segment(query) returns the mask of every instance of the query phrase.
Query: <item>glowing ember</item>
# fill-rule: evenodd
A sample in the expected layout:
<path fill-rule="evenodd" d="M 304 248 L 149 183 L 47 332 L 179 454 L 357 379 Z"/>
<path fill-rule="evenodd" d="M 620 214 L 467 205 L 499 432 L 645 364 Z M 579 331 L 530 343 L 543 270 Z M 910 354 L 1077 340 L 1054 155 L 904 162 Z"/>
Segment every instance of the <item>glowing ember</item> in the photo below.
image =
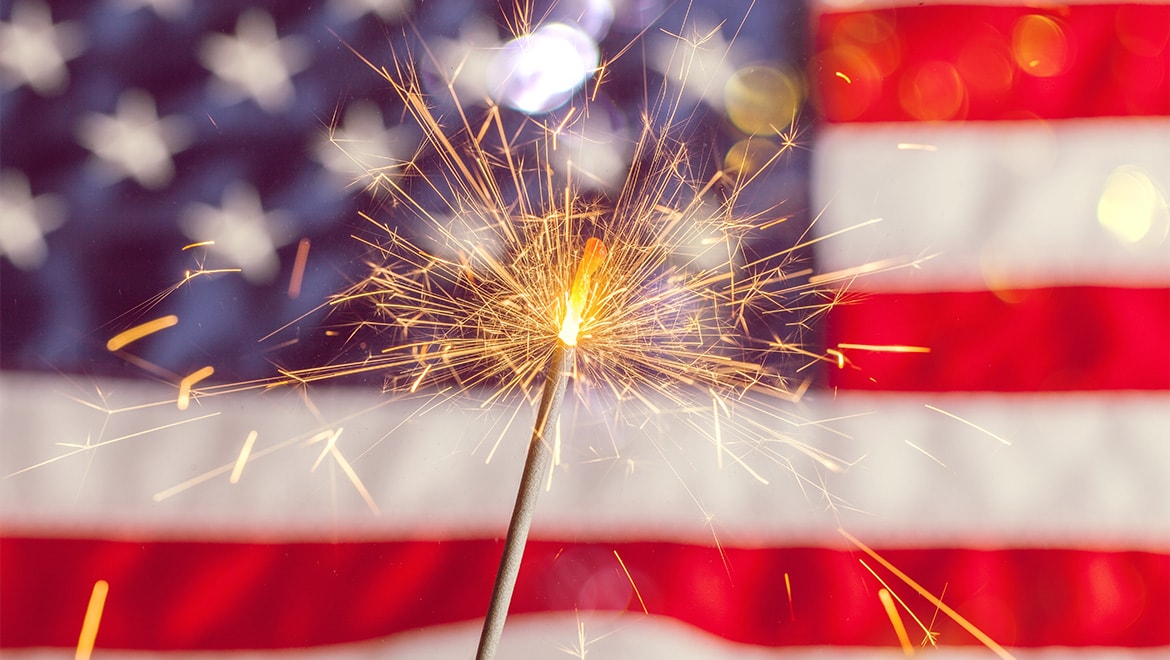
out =
<path fill-rule="evenodd" d="M 565 316 L 558 337 L 568 346 L 576 346 L 579 332 L 592 286 L 593 275 L 604 261 L 609 251 L 601 240 L 592 237 L 587 240 L 584 252 L 573 279 L 568 298 Z"/>

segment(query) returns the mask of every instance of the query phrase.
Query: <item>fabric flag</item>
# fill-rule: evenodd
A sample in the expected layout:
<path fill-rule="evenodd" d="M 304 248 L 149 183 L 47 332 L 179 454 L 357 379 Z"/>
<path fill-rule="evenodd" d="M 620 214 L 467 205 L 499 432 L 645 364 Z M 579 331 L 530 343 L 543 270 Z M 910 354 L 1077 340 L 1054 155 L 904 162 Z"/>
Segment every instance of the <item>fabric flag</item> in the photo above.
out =
<path fill-rule="evenodd" d="M 610 58 L 589 117 L 605 125 L 573 154 L 620 181 L 648 99 L 664 80 L 696 123 L 695 146 L 732 154 L 743 134 L 728 82 L 744 71 L 801 71 L 798 147 L 771 172 L 756 203 L 792 216 L 766 239 L 784 245 L 815 239 L 809 272 L 857 274 L 840 303 L 808 326 L 809 350 L 821 356 L 804 395 L 757 420 L 838 461 L 834 470 L 789 446 L 725 455 L 682 418 L 650 419 L 634 430 L 582 404 L 569 413 L 563 454 L 540 501 L 499 657 L 894 657 L 904 653 L 895 618 L 914 647 L 934 640 L 947 657 L 991 657 L 999 644 L 1018 657 L 1159 657 L 1170 649 L 1170 222 L 1170 6 L 1152 3 L 1035 5 L 840 1 L 816 3 L 537 2 L 532 16 L 573 27 L 573 56 Z M 288 370 L 348 359 L 362 336 L 320 304 L 366 273 L 368 227 L 359 213 L 412 230 L 394 197 L 365 191 L 371 171 L 392 172 L 426 151 L 407 111 L 372 68 L 415 56 L 428 92 L 494 95 L 515 113 L 562 112 L 586 92 L 569 84 L 543 96 L 475 86 L 517 25 L 515 8 L 468 0 L 193 3 L 182 0 L 114 0 L 74 5 L 0 1 L 0 420 L 0 647 L 6 657 L 55 656 L 78 645 L 97 584 L 107 585 L 94 645 L 106 657 L 183 657 L 221 651 L 237 657 L 470 657 L 487 607 L 533 412 L 482 405 L 490 392 L 387 396 L 379 373 L 272 391 L 243 386 Z M 148 320 L 155 331 L 124 350 L 111 338 Z M 549 81 L 534 68 L 523 93 Z M 766 76 L 747 85 L 775 96 Z M 598 196 L 614 184 L 597 175 Z"/>

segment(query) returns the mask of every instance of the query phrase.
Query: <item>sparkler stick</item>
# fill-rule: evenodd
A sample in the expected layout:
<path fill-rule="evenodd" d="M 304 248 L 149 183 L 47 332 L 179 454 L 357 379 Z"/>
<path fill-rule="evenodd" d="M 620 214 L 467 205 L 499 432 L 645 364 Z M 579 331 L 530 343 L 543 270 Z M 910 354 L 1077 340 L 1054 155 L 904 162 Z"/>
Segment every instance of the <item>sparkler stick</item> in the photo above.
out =
<path fill-rule="evenodd" d="M 551 455 L 547 438 L 554 432 L 560 416 L 560 410 L 572 366 L 580 324 L 586 312 L 592 277 L 607 256 L 607 249 L 599 239 L 589 238 L 577 268 L 568 297 L 565 316 L 558 336 L 560 340 L 551 357 L 525 464 L 506 538 L 505 545 L 477 650 L 477 660 L 488 660 L 494 657 L 503 629 L 535 509 L 536 502 Z"/>

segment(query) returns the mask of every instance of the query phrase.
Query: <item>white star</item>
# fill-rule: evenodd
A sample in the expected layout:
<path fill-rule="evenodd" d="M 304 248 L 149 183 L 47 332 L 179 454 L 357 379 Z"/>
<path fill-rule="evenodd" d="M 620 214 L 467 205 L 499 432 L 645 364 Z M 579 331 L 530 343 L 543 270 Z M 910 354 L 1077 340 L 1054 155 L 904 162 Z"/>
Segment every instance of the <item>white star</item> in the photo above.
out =
<path fill-rule="evenodd" d="M 183 18 L 189 13 L 191 5 L 190 0 L 117 0 L 116 4 L 128 12 L 134 11 L 141 7 L 150 7 L 160 17 L 170 21 L 176 21 Z"/>
<path fill-rule="evenodd" d="M 314 155 L 328 170 L 350 181 L 373 185 L 381 177 L 396 178 L 401 167 L 409 158 L 419 142 L 418 133 L 407 126 L 395 126 L 387 128 L 380 110 L 374 103 L 367 101 L 357 101 L 347 108 L 342 122 L 328 138 L 322 140 L 317 146 Z"/>
<path fill-rule="evenodd" d="M 223 266 L 240 268 L 245 278 L 253 284 L 264 284 L 272 281 L 280 269 L 280 261 L 275 249 L 291 242 L 293 235 L 293 223 L 289 214 L 281 211 L 265 213 L 257 191 L 248 184 L 238 183 L 225 190 L 220 209 L 204 204 L 194 204 L 187 209 L 180 221 L 183 232 L 194 241 L 213 241 L 209 251 Z"/>
<path fill-rule="evenodd" d="M 287 109 L 295 99 L 295 91 L 289 77 L 307 68 L 310 58 L 310 49 L 303 39 L 294 37 L 278 38 L 272 16 L 258 9 L 250 9 L 239 16 L 235 37 L 213 34 L 204 41 L 199 52 L 200 61 L 216 76 L 211 85 L 211 92 L 227 105 L 251 97 L 265 112 L 274 113 Z"/>
<path fill-rule="evenodd" d="M 169 183 L 175 173 L 171 156 L 191 143 L 191 128 L 187 120 L 177 115 L 159 119 L 154 101 L 149 94 L 141 90 L 128 90 L 119 98 L 114 115 L 91 114 L 81 119 L 77 129 L 79 141 L 105 164 L 115 182 L 129 175 L 145 188 L 158 189 Z"/>
<path fill-rule="evenodd" d="M 65 22 L 54 25 L 49 7 L 41 2 L 18 2 L 12 7 L 11 20 L 6 23 L 0 23 L 0 69 L 12 74 L 14 79 L 0 78 L 0 89 L 14 88 L 26 83 L 42 96 L 60 93 L 68 85 L 69 77 L 65 63 L 84 52 L 85 34 L 81 27 L 71 22 Z"/>
<path fill-rule="evenodd" d="M 64 206 L 58 196 L 49 194 L 32 197 L 27 179 L 20 171 L 6 169 L 0 176 L 0 255 L 6 256 L 18 269 L 27 270 L 39 267 L 47 257 L 47 247 L 43 235 L 61 226 L 65 219 Z"/>
<path fill-rule="evenodd" d="M 340 19 L 345 22 L 350 22 L 359 18 L 367 13 L 375 13 L 382 21 L 394 21 L 405 16 L 414 6 L 414 0 L 331 0 L 329 7 L 332 12 Z"/>

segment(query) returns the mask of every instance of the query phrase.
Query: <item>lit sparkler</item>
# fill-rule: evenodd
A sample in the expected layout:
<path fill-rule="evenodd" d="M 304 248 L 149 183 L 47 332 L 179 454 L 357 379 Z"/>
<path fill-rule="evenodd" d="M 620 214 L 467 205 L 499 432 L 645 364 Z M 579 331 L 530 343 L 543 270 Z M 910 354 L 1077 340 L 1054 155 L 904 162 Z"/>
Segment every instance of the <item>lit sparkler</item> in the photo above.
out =
<path fill-rule="evenodd" d="M 360 326 L 380 329 L 386 347 L 355 360 L 288 373 L 295 384 L 375 370 L 387 373 L 387 390 L 413 393 L 426 386 L 488 387 L 486 405 L 532 399 L 543 372 L 543 387 L 526 463 L 479 649 L 480 659 L 495 655 L 538 493 L 548 462 L 567 384 L 605 394 L 625 407 L 681 412 L 713 442 L 720 466 L 726 458 L 765 482 L 744 460 L 748 452 L 788 464 L 771 444 L 787 442 L 829 470 L 840 470 L 839 460 L 793 442 L 768 425 L 738 416 L 741 409 L 776 416 L 768 399 L 795 400 L 808 382 L 793 384 L 777 358 L 796 355 L 807 363 L 828 358 L 801 346 L 799 328 L 833 304 L 838 281 L 799 267 L 801 253 L 815 238 L 761 254 L 752 239 L 788 219 L 778 208 L 744 212 L 744 191 L 795 143 L 794 128 L 772 126 L 757 141 L 780 140 L 769 157 L 751 162 L 729 159 L 723 168 L 711 168 L 687 142 L 695 137 L 692 116 L 664 89 L 657 106 L 647 110 L 624 185 L 613 195 L 592 192 L 582 183 L 596 179 L 558 151 L 589 114 L 587 100 L 546 118 L 520 117 L 489 100 L 483 113 L 469 113 L 457 97 L 454 80 L 445 86 L 451 98 L 428 96 L 413 62 L 396 59 L 390 69 L 362 59 L 388 83 L 424 134 L 415 158 L 388 171 L 371 171 L 368 176 L 390 196 L 395 213 L 389 221 L 363 215 L 374 231 L 358 238 L 371 248 L 370 275 L 330 301 L 334 307 L 367 305 Z M 753 439 L 744 455 L 724 438 Z M 517 33 L 533 31 L 522 11 Z M 801 317 L 793 327 L 783 328 L 782 315 Z"/>

